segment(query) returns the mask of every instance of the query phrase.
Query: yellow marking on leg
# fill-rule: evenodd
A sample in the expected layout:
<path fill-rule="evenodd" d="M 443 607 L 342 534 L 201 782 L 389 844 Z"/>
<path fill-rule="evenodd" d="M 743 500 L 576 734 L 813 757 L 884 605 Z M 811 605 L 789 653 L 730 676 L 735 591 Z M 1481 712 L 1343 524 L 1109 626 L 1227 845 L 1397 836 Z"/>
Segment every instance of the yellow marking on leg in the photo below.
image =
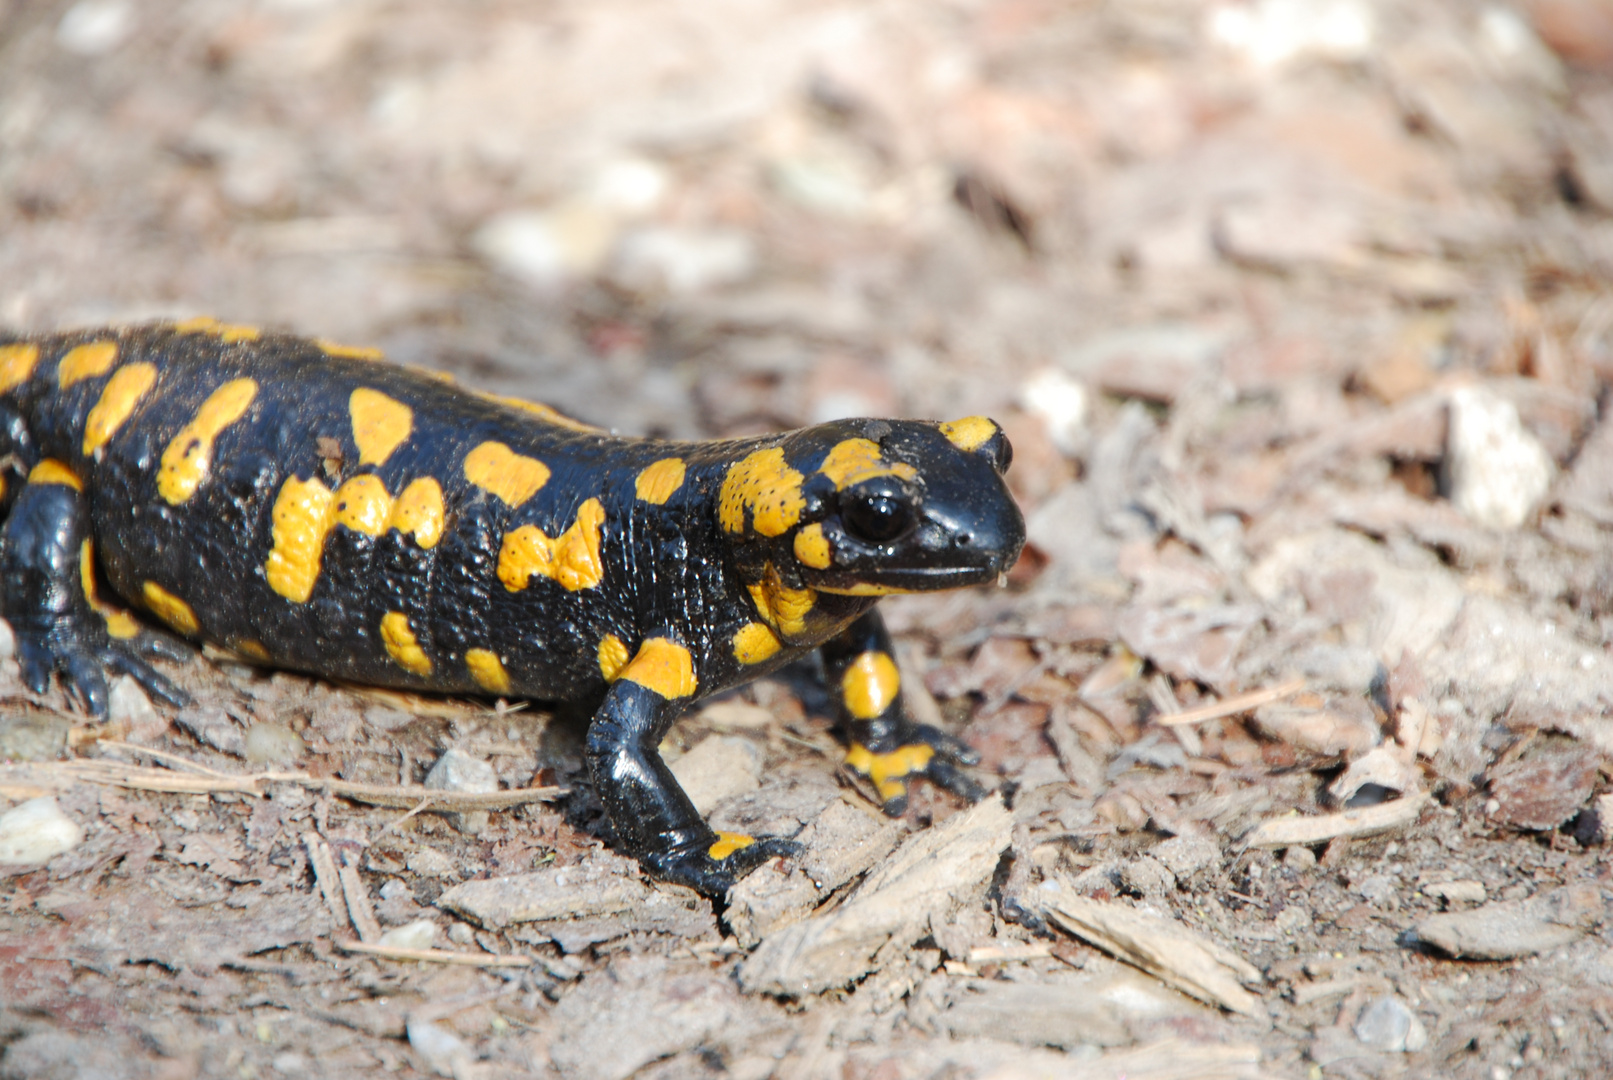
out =
<path fill-rule="evenodd" d="M 81 543 L 80 556 L 81 587 L 87 602 L 104 620 L 108 635 L 116 639 L 126 640 L 137 635 L 141 629 L 140 623 L 126 611 L 104 602 L 99 598 L 94 567 L 93 541 L 86 540 Z"/>
<path fill-rule="evenodd" d="M 768 563 L 761 581 L 746 586 L 762 619 L 786 638 L 796 637 L 804 631 L 806 617 L 816 604 L 817 594 L 813 588 L 796 589 L 785 586 L 776 568 Z"/>
<path fill-rule="evenodd" d="M 489 649 L 473 648 L 466 651 L 465 656 L 466 665 L 473 678 L 483 689 L 495 694 L 508 694 L 511 687 L 508 675 L 499 657 Z"/>
<path fill-rule="evenodd" d="M 728 469 L 719 492 L 719 521 L 726 533 L 744 532 L 746 510 L 750 511 L 753 529 L 762 536 L 772 537 L 780 535 L 796 524 L 805 506 L 805 500 L 801 488 L 802 474 L 787 465 L 782 448 L 773 448 L 755 451 Z"/>
<path fill-rule="evenodd" d="M 354 359 L 370 361 L 381 361 L 385 356 L 381 349 L 373 347 L 344 345 L 325 339 L 316 339 L 314 343 L 319 348 L 328 356 L 334 358 Z"/>
<path fill-rule="evenodd" d="M 236 653 L 253 661 L 261 663 L 268 663 L 271 659 L 268 651 L 262 643 L 254 639 L 245 639 L 235 643 L 233 649 Z"/>
<path fill-rule="evenodd" d="M 360 387 L 351 392 L 349 404 L 354 442 L 358 446 L 360 464 L 381 465 L 411 435 L 413 413 L 409 407 L 381 392 L 368 388 Z"/>
<path fill-rule="evenodd" d="M 873 719 L 883 714 L 892 702 L 896 701 L 900 688 L 900 675 L 894 660 L 884 651 L 870 650 L 859 654 L 846 669 L 841 680 L 842 697 L 851 716 L 861 720 Z"/>
<path fill-rule="evenodd" d="M 417 675 L 428 676 L 432 673 L 433 665 L 420 646 L 413 632 L 408 618 L 404 613 L 393 611 L 384 615 L 381 621 L 380 628 L 383 644 L 390 657 L 403 668 Z"/>
<path fill-rule="evenodd" d="M 42 460 L 31 469 L 27 478 L 27 483 L 52 484 L 61 484 L 82 492 L 83 484 L 76 472 L 66 464 L 56 459 L 47 458 Z"/>
<path fill-rule="evenodd" d="M 602 675 L 607 682 L 613 682 L 618 678 L 630 659 L 629 650 L 623 641 L 614 634 L 606 634 L 601 640 L 597 649 L 597 658 Z"/>
<path fill-rule="evenodd" d="M 535 459 L 516 454 L 503 443 L 491 441 L 478 445 L 466 457 L 463 464 L 464 473 L 470 482 L 496 496 L 512 508 L 520 506 L 547 483 L 551 472 L 548 466 Z"/>
<path fill-rule="evenodd" d="M 797 560 L 804 565 L 816 569 L 827 569 L 832 561 L 830 545 L 824 535 L 821 523 L 814 523 L 799 530 L 794 538 L 793 549 Z"/>
<path fill-rule="evenodd" d="M 667 638 L 657 637 L 644 641 L 635 656 L 621 672 L 620 677 L 645 687 L 667 700 L 690 697 L 697 691 L 698 681 L 693 669 L 692 657 L 688 649 Z"/>
<path fill-rule="evenodd" d="M 548 576 L 570 591 L 596 587 L 602 581 L 601 530 L 605 515 L 601 502 L 595 498 L 585 501 L 578 509 L 576 521 L 557 538 L 552 539 L 535 525 L 525 525 L 506 533 L 501 544 L 496 574 L 509 592 L 525 589 L 533 576 Z"/>
<path fill-rule="evenodd" d="M 445 521 L 445 513 L 441 487 L 434 478 L 418 478 L 406 486 L 393 505 L 388 524 L 406 535 L 413 535 L 420 547 L 428 549 L 434 547 L 441 537 Z"/>
<path fill-rule="evenodd" d="M 777 653 L 783 645 L 771 628 L 761 623 L 749 623 L 734 634 L 732 641 L 734 655 L 741 664 L 750 665 L 765 661 Z"/>
<path fill-rule="evenodd" d="M 715 861 L 720 861 L 724 860 L 736 852 L 755 843 L 755 838 L 745 834 L 730 832 L 716 831 L 717 840 L 708 849 L 708 856 Z"/>
<path fill-rule="evenodd" d="M 580 432 L 595 434 L 604 434 L 606 430 L 567 416 L 550 406 L 510 396 L 487 393 L 478 393 L 479 396 L 522 411 L 537 417 L 553 425 Z"/>
<path fill-rule="evenodd" d="M 661 506 L 681 487 L 685 479 L 686 467 L 682 458 L 672 457 L 656 461 L 641 471 L 636 478 L 635 487 L 637 499 Z"/>
<path fill-rule="evenodd" d="M 135 637 L 143 630 L 140 622 L 126 611 L 106 605 L 104 610 L 98 609 L 103 618 L 108 636 L 118 640 L 127 640 Z"/>
<path fill-rule="evenodd" d="M 209 473 L 215 440 L 225 429 L 243 416 L 257 395 L 258 383 L 252 378 L 239 378 L 225 383 L 212 392 L 199 408 L 194 418 L 178 432 L 163 453 L 158 478 L 158 491 L 170 505 L 180 505 L 193 496 Z"/>
<path fill-rule="evenodd" d="M 847 767 L 870 779 L 883 802 L 905 795 L 907 788 L 903 779 L 924 772 L 934 755 L 933 747 L 923 744 L 910 744 L 884 754 L 875 754 L 861 744 L 853 743 L 848 749 L 844 762 Z"/>
<path fill-rule="evenodd" d="M 362 474 L 346 480 L 334 493 L 336 521 L 350 529 L 371 536 L 379 536 L 387 530 L 394 504 L 381 479 L 373 474 Z"/>
<path fill-rule="evenodd" d="M 151 611 L 170 626 L 184 635 L 194 637 L 199 633 L 199 622 L 193 610 L 186 602 L 153 581 L 148 580 L 143 583 L 142 590 L 145 602 Z"/>
<path fill-rule="evenodd" d="M 304 481 L 292 476 L 283 483 L 272 511 L 272 549 L 264 566 L 268 583 L 276 593 L 296 603 L 306 603 L 320 573 L 323 548 L 326 537 L 335 522 L 334 496 L 317 477 Z"/>
<path fill-rule="evenodd" d="M 117 342 L 100 340 L 75 347 L 66 353 L 59 363 L 57 372 L 59 387 L 64 389 L 82 380 L 103 375 L 114 366 L 118 353 Z"/>
<path fill-rule="evenodd" d="M 128 418 L 155 381 L 157 373 L 154 365 L 142 362 L 127 365 L 117 370 L 108 381 L 98 402 L 88 413 L 81 452 L 87 457 L 103 446 Z"/>
<path fill-rule="evenodd" d="M 29 343 L 0 346 L 0 393 L 8 392 L 24 383 L 30 378 L 39 358 L 40 352 L 37 345 Z"/>
<path fill-rule="evenodd" d="M 959 449 L 965 451 L 973 451 L 993 438 L 1000 430 L 994 422 L 987 417 L 978 415 L 942 423 L 938 426 L 942 434 Z"/>
<path fill-rule="evenodd" d="M 851 438 L 836 444 L 827 455 L 817 471 L 827 476 L 841 489 L 881 476 L 894 475 L 910 480 L 917 479 L 917 470 L 905 463 L 890 463 L 883 460 L 878 444 L 866 438 Z"/>

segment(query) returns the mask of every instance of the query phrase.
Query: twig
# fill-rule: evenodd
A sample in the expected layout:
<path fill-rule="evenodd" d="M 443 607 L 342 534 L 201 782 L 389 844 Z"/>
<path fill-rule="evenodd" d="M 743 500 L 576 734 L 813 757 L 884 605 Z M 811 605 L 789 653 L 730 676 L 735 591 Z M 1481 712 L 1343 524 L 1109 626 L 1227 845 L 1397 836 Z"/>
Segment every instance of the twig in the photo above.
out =
<path fill-rule="evenodd" d="M 408 821 L 429 807 L 434 802 L 433 798 L 429 797 L 422 800 L 412 809 L 391 823 L 379 832 L 375 838 L 377 840 L 397 830 Z"/>
<path fill-rule="evenodd" d="M 1425 792 L 1373 806 L 1331 814 L 1314 816 L 1289 816 L 1265 821 L 1244 838 L 1245 846 L 1257 848 L 1279 848 L 1295 846 L 1309 846 L 1339 837 L 1357 837 L 1385 831 L 1415 822 L 1430 796 Z"/>
<path fill-rule="evenodd" d="M 379 942 L 381 931 L 366 889 L 356 866 L 349 862 L 344 853 L 344 857 L 337 871 L 342 886 L 351 923 L 364 944 L 375 944 Z"/>
<path fill-rule="evenodd" d="M 1175 726 L 1201 723 L 1247 711 L 1294 695 L 1302 691 L 1306 686 L 1304 678 L 1295 678 L 1268 688 L 1250 691 L 1191 709 L 1169 715 L 1156 716 L 1156 721 L 1163 726 Z"/>
<path fill-rule="evenodd" d="M 318 887 L 336 926 L 342 925 L 347 915 L 345 898 L 342 885 L 335 861 L 328 845 L 317 833 L 310 830 L 303 834 L 303 840 Z"/>
<path fill-rule="evenodd" d="M 518 955 L 481 954 L 433 949 L 415 949 L 366 943 L 333 937 L 333 943 L 344 952 L 364 954 L 399 961 L 427 962 L 484 967 L 528 967 L 535 963 L 533 959 Z"/>

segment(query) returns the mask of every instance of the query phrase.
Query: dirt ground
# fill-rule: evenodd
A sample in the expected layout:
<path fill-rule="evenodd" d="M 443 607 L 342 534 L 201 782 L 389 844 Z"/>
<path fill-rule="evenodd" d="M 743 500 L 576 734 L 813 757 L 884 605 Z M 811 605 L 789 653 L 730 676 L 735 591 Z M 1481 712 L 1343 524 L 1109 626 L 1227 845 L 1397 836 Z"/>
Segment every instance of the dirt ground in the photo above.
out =
<path fill-rule="evenodd" d="M 533 397 L 624 433 L 724 437 L 852 415 L 995 416 L 1009 429 L 1032 546 L 1003 589 L 888 601 L 913 707 L 969 741 L 1001 797 L 974 807 L 921 787 L 900 829 L 887 831 L 848 776 L 815 672 L 803 665 L 685 718 L 667 745 L 719 825 L 876 838 L 815 849 L 844 862 L 819 909 L 805 868 L 767 867 L 758 880 L 809 898 L 767 926 L 754 896 L 725 907 L 645 882 L 609 848 L 577 752 L 579 725 L 535 706 L 397 698 L 254 669 L 219 655 L 169 670 L 197 699 L 176 716 L 123 685 L 106 728 L 23 690 L 10 658 L 0 670 L 0 848 L 29 821 L 60 840 L 47 861 L 0 867 L 0 1078 L 532 1076 L 577 1078 L 1580 1077 L 1613 1072 L 1613 944 L 1604 925 L 1613 819 L 1613 426 L 1602 419 L 1613 354 L 1613 7 L 1604 0 L 1187 2 L 650 0 L 0 0 L 0 326 L 23 331 L 202 314 L 369 345 L 482 389 Z M 448 752 L 498 805 L 418 812 L 417 786 Z M 879 910 L 891 919 L 814 975 L 787 949 Z M 522 912 L 477 909 L 471 888 L 525 888 Z M 353 940 L 437 951 L 429 962 L 349 952 Z"/>

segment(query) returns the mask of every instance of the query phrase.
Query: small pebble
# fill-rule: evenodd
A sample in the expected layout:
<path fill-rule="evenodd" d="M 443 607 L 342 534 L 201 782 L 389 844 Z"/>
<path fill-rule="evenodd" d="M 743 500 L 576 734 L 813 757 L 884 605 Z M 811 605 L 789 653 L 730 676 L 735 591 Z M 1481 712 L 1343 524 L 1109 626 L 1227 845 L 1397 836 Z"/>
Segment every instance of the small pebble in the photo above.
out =
<path fill-rule="evenodd" d="M 58 24 L 56 34 L 58 44 L 67 51 L 82 56 L 99 56 L 111 52 L 126 40 L 132 28 L 133 20 L 132 5 L 125 0 L 82 0 L 67 10 Z"/>
<path fill-rule="evenodd" d="M 307 747 L 301 737 L 286 726 L 277 723 L 260 721 L 249 728 L 245 735 L 244 754 L 246 760 L 256 763 L 280 763 L 293 761 L 302 756 Z"/>
<path fill-rule="evenodd" d="M 475 758 L 457 748 L 451 748 L 444 753 L 433 766 L 424 780 L 424 786 L 431 789 L 478 793 L 498 791 L 497 777 L 490 763 Z"/>
<path fill-rule="evenodd" d="M 439 1076 L 451 1077 L 465 1075 L 474 1060 L 474 1054 L 468 1045 L 446 1029 L 435 1024 L 419 1021 L 409 1021 L 406 1026 L 408 1040 L 413 1050 L 422 1058 L 425 1065 Z"/>
<path fill-rule="evenodd" d="M 1428 1039 L 1426 1028 L 1415 1014 L 1396 997 L 1381 997 L 1368 1004 L 1357 1020 L 1353 1029 L 1359 1041 L 1377 1050 L 1388 1052 L 1416 1052 L 1426 1047 Z"/>
<path fill-rule="evenodd" d="M 1453 505 L 1478 525 L 1498 529 L 1513 529 L 1527 521 L 1550 489 L 1555 470 L 1553 460 L 1541 444 L 1523 425 L 1514 404 L 1482 387 L 1462 387 L 1451 393 L 1450 422 L 1445 463 Z"/>
<path fill-rule="evenodd" d="M 381 935 L 380 944 L 388 947 L 422 950 L 433 948 L 437 940 L 438 926 L 430 919 L 421 919 L 387 930 Z"/>
<path fill-rule="evenodd" d="M 84 830 L 61 811 L 53 797 L 44 796 L 25 801 L 0 816 L 0 865 L 26 865 L 41 864 L 75 847 L 84 840 Z"/>

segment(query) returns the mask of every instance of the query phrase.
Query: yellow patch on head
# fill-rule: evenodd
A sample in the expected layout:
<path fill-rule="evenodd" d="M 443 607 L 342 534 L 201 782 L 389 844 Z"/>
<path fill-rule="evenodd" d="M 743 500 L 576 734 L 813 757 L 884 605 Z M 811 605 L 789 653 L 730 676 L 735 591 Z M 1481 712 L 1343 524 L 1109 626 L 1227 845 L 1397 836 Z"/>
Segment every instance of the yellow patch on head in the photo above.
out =
<path fill-rule="evenodd" d="M 59 484 L 71 487 L 76 491 L 83 491 L 82 482 L 77 474 L 66 464 L 56 459 L 46 458 L 37 463 L 30 471 L 27 478 L 27 483 L 52 484 Z"/>
<path fill-rule="evenodd" d="M 630 658 L 629 650 L 623 641 L 614 634 L 606 634 L 601 640 L 597 649 L 597 657 L 601 673 L 607 682 L 614 682 L 620 675 Z"/>
<path fill-rule="evenodd" d="M 522 411 L 539 418 L 553 425 L 580 432 L 595 434 L 605 433 L 603 429 L 574 419 L 547 405 L 509 396 L 485 393 L 480 393 L 479 396 Z"/>
<path fill-rule="evenodd" d="M 113 367 L 118 355 L 118 344 L 112 341 L 102 340 L 78 346 L 68 351 L 61 359 L 57 372 L 59 387 L 64 389 L 82 380 L 103 375 Z"/>
<path fill-rule="evenodd" d="M 959 449 L 967 452 L 975 450 L 995 436 L 999 430 L 998 426 L 987 417 L 978 415 L 942 423 L 938 426 L 942 434 Z"/>
<path fill-rule="evenodd" d="M 272 511 L 272 549 L 264 566 L 268 583 L 276 593 L 296 603 L 306 603 L 320 572 L 324 542 L 335 521 L 335 497 L 317 477 L 304 481 L 292 476 L 283 483 Z"/>
<path fill-rule="evenodd" d="M 597 587 L 602 580 L 601 529 L 605 516 L 601 501 L 593 497 L 579 506 L 575 522 L 557 538 L 552 539 L 535 525 L 525 525 L 506 533 L 502 542 L 496 574 L 506 589 L 513 592 L 526 588 L 533 576 L 548 576 L 570 591 Z"/>
<path fill-rule="evenodd" d="M 716 831 L 717 840 L 708 848 L 708 857 L 716 861 L 724 860 L 736 852 L 755 843 L 755 838 L 745 834 L 730 832 Z"/>
<path fill-rule="evenodd" d="M 668 638 L 658 637 L 645 640 L 635 656 L 620 673 L 620 677 L 645 687 L 666 700 L 690 697 L 696 692 L 698 684 L 689 650 Z"/>
<path fill-rule="evenodd" d="M 857 719 L 866 720 L 877 718 L 896 700 L 900 689 L 900 675 L 894 660 L 884 651 L 870 650 L 859 654 L 846 669 L 841 680 L 842 697 L 851 716 Z"/>
<path fill-rule="evenodd" d="M 152 581 L 148 580 L 143 583 L 142 591 L 145 603 L 152 612 L 170 626 L 185 636 L 196 636 L 200 630 L 199 622 L 192 608 L 184 601 Z"/>
<path fill-rule="evenodd" d="M 441 488 L 436 480 L 428 477 L 416 479 L 406 486 L 393 505 L 388 524 L 406 535 L 413 535 L 420 547 L 428 549 L 434 547 L 441 537 L 445 522 L 445 512 Z"/>
<path fill-rule="evenodd" d="M 747 624 L 733 635 L 733 649 L 735 657 L 741 664 L 750 665 L 767 660 L 779 651 L 782 645 L 773 630 L 765 624 L 752 622 Z"/>
<path fill-rule="evenodd" d="M 432 673 L 433 665 L 420 646 L 412 630 L 408 617 L 403 612 L 391 611 L 382 617 L 380 627 L 382 642 L 389 656 L 404 669 L 419 676 L 428 676 Z"/>
<path fill-rule="evenodd" d="M 506 671 L 499 657 L 489 649 L 473 648 L 466 651 L 465 660 L 467 668 L 478 685 L 491 693 L 502 694 L 509 693 L 511 685 Z"/>
<path fill-rule="evenodd" d="M 38 345 L 29 343 L 0 346 L 0 393 L 7 392 L 26 382 L 33 372 L 40 355 Z"/>
<path fill-rule="evenodd" d="M 816 604 L 817 594 L 813 588 L 794 589 L 784 585 L 775 567 L 768 563 L 761 581 L 746 586 L 762 619 L 787 639 L 796 637 L 804 631 L 806 617 Z"/>
<path fill-rule="evenodd" d="M 250 378 L 239 378 L 225 383 L 212 392 L 199 408 L 194 418 L 178 432 L 164 451 L 158 475 L 158 491 L 170 505 L 181 505 L 194 494 L 210 471 L 214 442 L 220 433 L 244 415 L 258 393 L 258 383 Z"/>
<path fill-rule="evenodd" d="M 797 560 L 804 565 L 816 569 L 827 569 L 832 561 L 830 546 L 820 523 L 814 523 L 799 530 L 794 538 L 793 549 Z"/>
<path fill-rule="evenodd" d="M 87 416 L 81 452 L 88 457 L 102 447 L 128 418 L 155 381 L 157 372 L 154 365 L 142 362 L 125 366 L 116 371 L 108 382 L 99 400 Z"/>
<path fill-rule="evenodd" d="M 855 743 L 848 750 L 844 761 L 847 767 L 869 779 L 874 785 L 881 799 L 887 802 L 906 793 L 905 778 L 922 773 L 934 756 L 934 748 L 924 744 L 910 744 L 884 754 L 874 754 L 865 746 Z"/>
<path fill-rule="evenodd" d="M 470 482 L 496 496 L 513 508 L 521 505 L 546 484 L 550 476 L 550 468 L 540 461 L 514 453 L 504 443 L 489 441 L 479 445 L 466 456 L 463 465 L 465 475 Z"/>
<path fill-rule="evenodd" d="M 334 492 L 336 521 L 350 529 L 372 536 L 379 536 L 388 529 L 393 508 L 393 501 L 380 478 L 372 474 L 362 474 L 349 478 Z"/>
<path fill-rule="evenodd" d="M 756 450 L 728 469 L 719 493 L 719 521 L 726 533 L 744 532 L 746 510 L 750 511 L 753 530 L 763 536 L 772 537 L 780 535 L 796 524 L 806 503 L 801 489 L 802 475 L 787 464 L 782 448 Z"/>
<path fill-rule="evenodd" d="M 358 448 L 360 464 L 382 465 L 389 457 L 411 435 L 413 412 L 409 407 L 379 391 L 361 387 L 352 391 L 349 402 L 354 441 Z"/>
<path fill-rule="evenodd" d="M 836 444 L 827 454 L 818 471 L 831 479 L 839 490 L 879 476 L 895 475 L 911 481 L 917 477 L 917 470 L 905 463 L 888 463 L 882 458 L 879 446 L 867 438 L 851 438 Z"/>
<path fill-rule="evenodd" d="M 636 478 L 635 486 L 637 499 L 657 505 L 663 505 L 683 484 L 687 468 L 682 458 L 672 457 L 656 461 L 641 471 Z"/>
<path fill-rule="evenodd" d="M 384 359 L 384 354 L 381 349 L 373 347 L 344 345 L 324 339 L 316 339 L 314 343 L 329 357 L 370 361 L 378 361 Z"/>

